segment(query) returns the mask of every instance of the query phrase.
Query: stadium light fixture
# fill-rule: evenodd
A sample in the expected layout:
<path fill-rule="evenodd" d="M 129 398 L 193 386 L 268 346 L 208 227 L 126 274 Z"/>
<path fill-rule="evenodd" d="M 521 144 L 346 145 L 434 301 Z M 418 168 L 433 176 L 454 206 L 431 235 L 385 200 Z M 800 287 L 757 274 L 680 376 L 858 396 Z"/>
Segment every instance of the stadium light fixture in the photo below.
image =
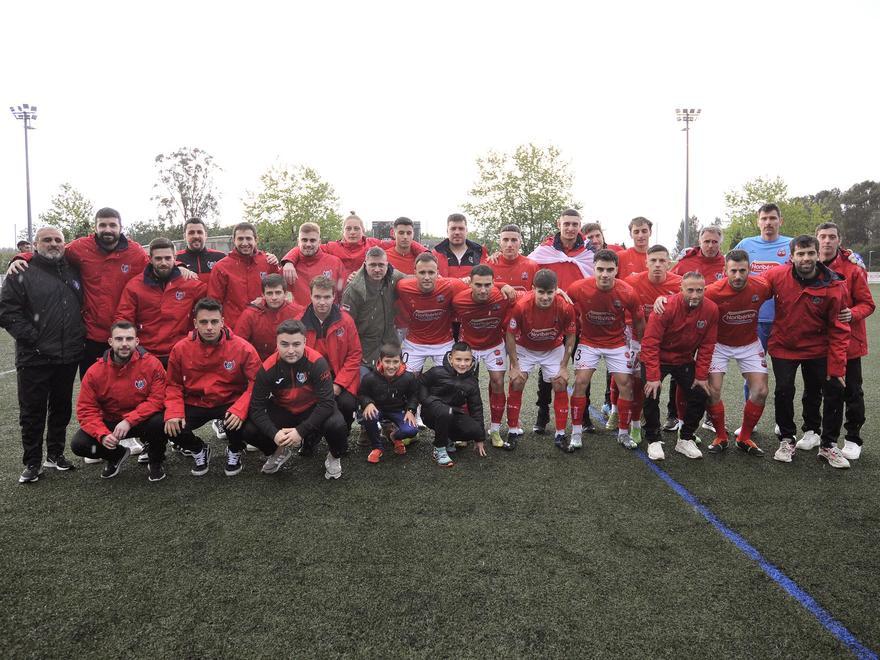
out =
<path fill-rule="evenodd" d="M 680 122 L 684 122 L 684 129 L 680 129 L 686 133 L 686 175 L 685 198 L 685 217 L 683 227 L 683 245 L 685 249 L 689 246 L 688 236 L 689 214 L 689 135 L 690 125 L 698 119 L 701 113 L 701 109 L 687 108 L 676 108 L 676 119 Z"/>
<path fill-rule="evenodd" d="M 16 120 L 23 121 L 24 130 L 26 181 L 27 213 L 27 237 L 29 242 L 33 243 L 32 214 L 29 172 L 29 154 L 28 131 L 33 129 L 31 122 L 37 118 L 37 107 L 27 104 L 23 104 L 14 107 L 10 105 L 10 111 Z"/>

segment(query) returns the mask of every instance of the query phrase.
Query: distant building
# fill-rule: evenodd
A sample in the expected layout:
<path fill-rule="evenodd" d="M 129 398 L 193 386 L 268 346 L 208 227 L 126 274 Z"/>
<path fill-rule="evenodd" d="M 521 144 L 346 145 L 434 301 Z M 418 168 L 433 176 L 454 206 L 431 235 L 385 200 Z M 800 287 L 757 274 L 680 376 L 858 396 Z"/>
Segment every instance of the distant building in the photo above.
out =
<path fill-rule="evenodd" d="M 372 221 L 372 236 L 376 238 L 383 239 L 391 238 L 391 229 L 393 225 L 393 221 Z M 413 221 L 414 229 L 414 240 L 417 242 L 421 242 L 421 236 L 420 221 Z"/>

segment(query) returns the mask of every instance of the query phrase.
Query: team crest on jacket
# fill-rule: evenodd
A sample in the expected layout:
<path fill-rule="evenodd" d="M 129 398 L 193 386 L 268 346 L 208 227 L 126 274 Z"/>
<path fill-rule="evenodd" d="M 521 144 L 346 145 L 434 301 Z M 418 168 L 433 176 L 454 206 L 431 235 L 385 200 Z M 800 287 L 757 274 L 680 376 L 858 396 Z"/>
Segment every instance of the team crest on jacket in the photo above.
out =
<path fill-rule="evenodd" d="M 722 279 L 723 275 L 723 273 L 716 273 L 715 275 L 715 279 L 718 280 Z"/>
<path fill-rule="evenodd" d="M 126 263 L 121 265 L 121 270 L 123 273 L 127 273 L 130 272 L 130 265 Z"/>
<path fill-rule="evenodd" d="M 332 278 L 332 271 L 330 270 L 326 270 L 322 272 L 323 276 L 328 278 Z"/>
<path fill-rule="evenodd" d="M 335 331 L 336 336 L 339 337 L 343 336 L 345 332 L 345 329 L 341 327 Z"/>
<path fill-rule="evenodd" d="M 216 262 L 214 261 L 207 261 L 206 264 L 206 268 L 207 266 L 208 270 L 212 270 Z"/>
<path fill-rule="evenodd" d="M 620 300 L 619 299 L 615 299 L 613 302 L 613 306 L 616 308 L 620 309 L 622 306 L 622 304 Z"/>
<path fill-rule="evenodd" d="M 145 388 L 146 384 L 146 383 L 145 379 L 137 379 L 134 383 L 135 387 L 139 390 L 143 390 Z"/>
<path fill-rule="evenodd" d="M 296 381 L 301 384 L 305 383 L 307 377 L 305 372 L 298 372 L 296 375 Z"/>
<path fill-rule="evenodd" d="M 758 302 L 759 298 L 760 297 L 756 294 L 751 297 L 752 302 Z"/>
<path fill-rule="evenodd" d="M 700 329 L 704 329 L 706 326 L 706 321 L 704 320 L 698 320 L 696 324 L 697 328 Z"/>
<path fill-rule="evenodd" d="M 437 302 L 441 302 L 441 303 L 445 300 L 445 296 L 443 294 L 439 294 L 436 298 Z"/>
<path fill-rule="evenodd" d="M 821 298 L 817 296 L 813 296 L 815 297 L 812 297 L 812 303 L 817 305 L 821 303 Z"/>
<path fill-rule="evenodd" d="M 515 330 L 517 327 L 517 323 L 515 319 L 511 319 L 509 322 L 509 326 L 511 330 Z"/>
<path fill-rule="evenodd" d="M 786 252 L 785 249 L 779 249 L 777 252 L 777 256 L 780 257 L 784 257 L 786 256 Z"/>
<path fill-rule="evenodd" d="M 223 365 L 225 369 L 231 371 L 235 366 L 235 361 L 233 360 L 226 360 L 228 361 L 224 361 Z"/>
<path fill-rule="evenodd" d="M 185 291 L 179 290 L 175 293 L 175 299 L 179 301 L 184 299 L 185 295 Z"/>
<path fill-rule="evenodd" d="M 81 289 L 81 285 L 79 281 L 75 279 L 70 281 L 70 283 L 73 288 L 77 291 Z"/>
<path fill-rule="evenodd" d="M 522 272 L 520 278 L 521 276 L 521 280 L 525 281 L 528 280 L 528 273 L 526 272 Z"/>

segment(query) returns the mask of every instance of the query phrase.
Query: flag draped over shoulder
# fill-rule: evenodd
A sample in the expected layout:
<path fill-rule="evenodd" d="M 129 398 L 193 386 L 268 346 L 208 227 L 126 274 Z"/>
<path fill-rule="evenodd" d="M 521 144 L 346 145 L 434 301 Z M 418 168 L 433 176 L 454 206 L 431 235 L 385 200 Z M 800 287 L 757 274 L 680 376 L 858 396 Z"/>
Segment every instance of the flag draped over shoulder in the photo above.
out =
<path fill-rule="evenodd" d="M 591 277 L 594 272 L 594 251 L 584 243 L 580 235 L 573 249 L 567 253 L 563 250 L 558 233 L 554 237 L 550 237 L 530 254 L 529 258 L 543 266 L 551 264 L 566 263 L 572 263 L 576 265 L 584 277 Z"/>

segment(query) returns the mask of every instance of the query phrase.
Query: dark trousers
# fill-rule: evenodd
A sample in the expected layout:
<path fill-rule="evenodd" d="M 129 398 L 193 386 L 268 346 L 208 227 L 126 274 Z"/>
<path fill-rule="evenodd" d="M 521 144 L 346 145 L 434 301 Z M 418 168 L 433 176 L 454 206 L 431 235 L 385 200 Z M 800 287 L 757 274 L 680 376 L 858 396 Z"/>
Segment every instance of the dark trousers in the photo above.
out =
<path fill-rule="evenodd" d="M 101 357 L 105 351 L 109 349 L 109 344 L 106 342 L 97 342 L 86 338 L 84 346 L 84 353 L 79 365 L 79 371 L 80 381 L 84 377 L 85 373 L 90 366 L 95 363 L 97 359 Z"/>
<path fill-rule="evenodd" d="M 161 463 L 164 459 L 166 441 L 164 431 L 164 422 L 162 413 L 156 413 L 145 421 L 132 427 L 127 437 L 136 437 L 142 439 L 146 444 L 146 448 L 150 464 Z M 100 458 L 106 460 L 113 460 L 119 458 L 124 450 L 119 446 L 112 450 L 107 448 L 100 442 L 100 438 L 92 437 L 79 428 L 71 441 L 71 450 L 76 455 L 91 458 Z M 120 420 L 105 419 L 104 423 L 111 432 Z"/>
<path fill-rule="evenodd" d="M 186 422 L 184 430 L 177 436 L 170 439 L 176 444 L 184 449 L 197 453 L 204 449 L 205 443 L 192 432 L 214 419 L 223 420 L 225 416 L 229 406 L 220 406 L 209 408 L 185 405 L 185 418 Z M 237 451 L 243 450 L 245 445 L 243 427 L 236 430 L 226 429 L 227 442 L 230 449 Z"/>
<path fill-rule="evenodd" d="M 706 393 L 701 387 L 693 388 L 695 363 L 689 363 L 680 365 L 660 365 L 661 375 L 661 383 L 668 374 L 678 387 L 688 392 L 687 406 L 680 435 L 682 439 L 693 440 L 695 431 L 705 411 Z M 645 435 L 649 443 L 661 440 L 660 431 L 660 391 L 656 397 L 646 397 L 644 404 L 645 426 Z M 645 369 L 643 364 L 641 376 L 646 383 Z"/>
<path fill-rule="evenodd" d="M 66 436 L 66 430 L 72 414 L 72 391 L 78 363 L 21 367 L 17 368 L 17 386 L 19 409 L 19 421 L 21 429 L 23 450 L 23 462 L 25 466 L 40 464 L 43 458 L 42 451 L 44 430 L 46 434 L 46 456 L 54 458 L 63 453 Z"/>
<path fill-rule="evenodd" d="M 383 442 L 380 435 L 381 425 L 382 421 L 389 421 L 395 424 L 399 429 L 394 433 L 394 437 L 399 440 L 405 438 L 415 437 L 418 432 L 418 428 L 407 423 L 404 419 L 407 410 L 395 411 L 384 411 L 379 408 L 379 413 L 378 418 L 371 420 L 364 419 L 363 423 L 371 442 L 371 449 L 383 449 Z"/>
<path fill-rule="evenodd" d="M 350 431 L 354 416 L 358 408 L 358 404 L 357 400 L 349 391 L 342 389 L 339 395 L 335 397 L 337 407 L 342 416 L 349 433 Z"/>
<path fill-rule="evenodd" d="M 804 429 L 817 430 L 821 428 L 821 447 L 830 447 L 837 441 L 842 423 L 843 411 L 844 389 L 836 379 L 826 380 L 827 363 L 825 358 L 794 360 L 772 357 L 772 363 L 775 380 L 774 405 L 776 422 L 783 438 L 795 438 L 797 431 L 794 416 L 795 379 L 798 367 L 800 367 L 804 385 L 803 406 Z M 820 406 L 824 397 L 824 405 L 820 414 Z"/>
<path fill-rule="evenodd" d="M 321 432 L 303 438 L 303 445 L 312 448 L 319 443 L 322 435 L 327 441 L 330 452 L 335 458 L 339 458 L 347 454 L 349 430 L 340 412 L 336 410 L 322 425 Z M 233 445 L 230 441 L 230 448 L 236 451 L 244 450 L 244 441 L 258 448 L 266 455 L 271 455 L 277 448 L 274 439 L 263 434 L 253 422 L 247 421 L 244 426 L 244 438 L 239 445 Z M 267 407 L 266 411 L 275 426 L 279 428 L 295 428 L 311 415 L 311 410 L 296 414 L 270 403 Z"/>
<path fill-rule="evenodd" d="M 678 413 L 676 403 L 676 398 L 677 384 L 673 379 L 670 383 L 669 391 L 669 395 L 667 403 L 667 419 L 678 419 Z"/>
<path fill-rule="evenodd" d="M 448 447 L 452 441 L 482 441 L 486 435 L 482 424 L 475 421 L 468 414 L 441 402 L 435 401 L 428 405 L 422 405 L 422 418 L 425 424 L 435 432 L 435 438 L 433 443 L 434 447 Z"/>
<path fill-rule="evenodd" d="M 846 430 L 845 439 L 858 445 L 863 445 L 860 435 L 860 431 L 866 420 L 861 358 L 853 358 L 847 361 L 845 382 L 846 386 L 844 391 L 845 419 L 844 426 Z M 808 394 L 806 386 L 802 398 L 803 409 L 817 410 L 822 402 L 821 392 Z M 813 428 L 808 428 L 805 415 L 802 431 L 811 430 L 818 433 L 821 429 L 818 425 Z"/>

